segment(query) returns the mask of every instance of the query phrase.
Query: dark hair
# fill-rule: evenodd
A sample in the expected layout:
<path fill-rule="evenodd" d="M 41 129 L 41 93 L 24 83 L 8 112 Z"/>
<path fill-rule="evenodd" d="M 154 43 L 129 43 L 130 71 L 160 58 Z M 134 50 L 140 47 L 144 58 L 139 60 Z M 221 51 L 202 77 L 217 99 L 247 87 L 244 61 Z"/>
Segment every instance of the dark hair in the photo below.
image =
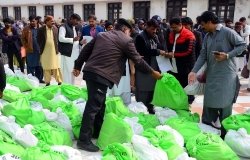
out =
<path fill-rule="evenodd" d="M 96 16 L 94 15 L 89 15 L 88 18 L 88 20 L 91 19 L 97 20 Z"/>
<path fill-rule="evenodd" d="M 147 23 L 147 27 L 151 27 L 158 28 L 159 26 L 159 25 L 158 21 L 154 19 L 149 19 L 151 20 L 147 21 L 146 25 Z"/>
<path fill-rule="evenodd" d="M 34 20 L 39 20 L 43 17 L 40 16 L 38 16 L 34 18 L 36 19 Z"/>
<path fill-rule="evenodd" d="M 246 18 L 244 17 L 242 17 L 238 20 L 241 22 L 247 21 L 246 20 Z"/>
<path fill-rule="evenodd" d="M 236 21 L 235 26 L 242 25 L 242 22 L 237 22 Z"/>
<path fill-rule="evenodd" d="M 30 15 L 32 16 L 29 16 L 29 21 L 31 21 L 35 19 L 36 21 L 36 17 L 34 15 Z"/>
<path fill-rule="evenodd" d="M 201 22 L 203 22 L 208 23 L 206 22 L 211 21 L 211 23 L 216 24 L 220 23 L 219 22 L 219 17 L 218 19 L 217 14 L 216 16 L 213 12 L 209 11 L 204 11 L 206 12 L 203 12 L 200 18 L 201 18 Z"/>
<path fill-rule="evenodd" d="M 74 13 L 70 16 L 70 19 L 77 19 L 75 20 L 80 21 L 81 19 L 81 18 L 78 14 Z"/>
<path fill-rule="evenodd" d="M 106 28 L 111 25 L 113 26 L 113 23 L 112 23 L 108 21 L 108 22 L 105 23 L 105 28 Z"/>
<path fill-rule="evenodd" d="M 185 17 L 181 18 L 182 23 L 184 24 L 188 24 L 192 26 L 193 26 L 193 22 L 191 18 L 189 17 Z"/>
<path fill-rule="evenodd" d="M 196 19 L 197 23 L 200 24 L 201 22 L 201 16 L 197 16 Z"/>
<path fill-rule="evenodd" d="M 13 20 L 12 20 L 8 17 L 4 19 L 3 20 L 4 23 L 8 23 L 12 24 L 13 22 Z"/>
<path fill-rule="evenodd" d="M 169 21 L 170 25 L 174 24 L 178 25 L 182 23 L 182 22 L 181 18 L 180 18 L 174 17 L 176 18 L 173 18 Z"/>
<path fill-rule="evenodd" d="M 231 23 L 229 22 L 233 23 L 234 22 L 230 19 L 226 19 L 225 22 L 226 23 Z"/>

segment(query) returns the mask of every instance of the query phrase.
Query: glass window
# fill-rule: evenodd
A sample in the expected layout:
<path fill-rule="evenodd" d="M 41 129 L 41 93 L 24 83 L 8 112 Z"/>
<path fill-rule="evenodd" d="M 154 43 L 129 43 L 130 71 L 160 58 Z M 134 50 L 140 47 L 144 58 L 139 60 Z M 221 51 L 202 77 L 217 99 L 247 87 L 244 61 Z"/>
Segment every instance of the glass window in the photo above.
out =
<path fill-rule="evenodd" d="M 74 13 L 74 9 L 73 5 L 64 5 L 64 17 L 65 19 L 69 19 L 72 14 Z"/>
<path fill-rule="evenodd" d="M 14 7 L 14 12 L 15 20 L 21 20 L 21 7 Z"/>
<path fill-rule="evenodd" d="M 29 12 L 29 16 L 32 16 L 30 15 L 36 16 L 36 6 L 29 6 L 28 8 Z"/>
<path fill-rule="evenodd" d="M 3 19 L 7 18 L 8 16 L 8 7 L 2 7 L 2 13 Z"/>
<path fill-rule="evenodd" d="M 117 19 L 121 18 L 122 14 L 122 9 L 121 11 L 122 7 L 122 3 L 108 3 L 108 19 L 109 21 L 113 21 Z"/>
<path fill-rule="evenodd" d="M 54 16 L 54 6 L 45 6 L 45 16 L 49 15 Z"/>
<path fill-rule="evenodd" d="M 86 21 L 88 18 L 88 16 L 93 14 L 94 16 L 95 14 L 95 4 L 84 4 L 83 6 L 84 10 L 83 8 L 84 12 L 83 10 L 84 14 L 83 12 L 84 21 Z"/>
<path fill-rule="evenodd" d="M 169 20 L 174 17 L 182 17 L 187 15 L 187 0 L 167 0 L 167 20 Z"/>
<path fill-rule="evenodd" d="M 146 19 L 146 20 L 150 19 L 150 1 L 141 1 L 139 2 L 134 2 L 134 19 Z"/>

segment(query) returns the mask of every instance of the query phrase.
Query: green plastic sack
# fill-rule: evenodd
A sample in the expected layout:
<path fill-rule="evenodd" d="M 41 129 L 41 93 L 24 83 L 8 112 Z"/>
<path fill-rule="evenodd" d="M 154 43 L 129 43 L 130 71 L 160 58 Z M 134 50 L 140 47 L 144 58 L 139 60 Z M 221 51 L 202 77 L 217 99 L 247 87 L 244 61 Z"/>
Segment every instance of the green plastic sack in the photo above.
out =
<path fill-rule="evenodd" d="M 79 138 L 81 125 L 82 117 L 76 117 L 73 119 L 71 119 L 72 129 L 74 135 L 78 140 Z"/>
<path fill-rule="evenodd" d="M 102 156 L 102 160 L 117 160 L 115 156 L 113 155 L 107 155 L 103 157 Z"/>
<path fill-rule="evenodd" d="M 26 99 L 28 98 L 22 98 L 15 102 L 11 103 L 10 103 L 6 105 L 5 106 L 2 111 L 5 116 L 15 116 L 15 119 L 18 124 L 23 127 L 24 125 L 29 124 L 33 125 L 38 124 L 39 124 L 45 121 L 46 118 L 45 117 L 44 113 L 41 111 L 36 111 L 32 110 L 30 106 L 30 102 Z"/>
<path fill-rule="evenodd" d="M 184 148 L 178 145 L 175 139 L 174 135 L 171 134 L 171 133 L 164 131 L 162 131 L 151 128 L 143 132 L 143 136 L 147 138 L 151 143 L 153 145 L 158 148 L 162 149 L 163 151 L 167 153 L 168 157 L 169 160 L 174 160 L 180 155 L 183 153 L 184 153 Z"/>
<path fill-rule="evenodd" d="M 239 158 L 231 149 L 218 135 L 207 133 L 202 133 L 190 138 L 186 145 L 187 150 L 191 157 L 193 157 L 197 159 L 198 160 L 239 160 Z"/>
<path fill-rule="evenodd" d="M 157 81 L 155 87 L 154 94 L 152 102 L 153 105 L 157 106 L 166 107 L 176 110 L 189 110 L 188 98 L 184 90 L 178 81 L 173 75 L 166 73 L 164 73 L 162 79 Z"/>
<path fill-rule="evenodd" d="M 49 109 L 52 103 L 48 100 L 48 99 L 41 95 L 37 95 L 39 96 L 32 96 L 29 100 L 31 101 L 38 102 L 42 104 L 43 108 Z"/>
<path fill-rule="evenodd" d="M 176 112 L 178 116 L 178 117 L 185 118 L 189 121 L 199 123 L 200 121 L 200 117 L 198 113 L 193 113 L 193 115 L 190 111 L 182 110 L 177 110 Z"/>
<path fill-rule="evenodd" d="M 76 100 L 80 98 L 82 98 L 86 100 L 87 96 L 86 98 L 86 91 L 83 89 L 81 89 L 77 87 L 72 85 L 68 85 L 64 84 L 65 85 L 61 85 L 61 91 L 62 95 L 63 95 L 68 98 L 68 99 L 72 101 Z"/>
<path fill-rule="evenodd" d="M 104 120 L 100 133 L 99 137 L 97 141 L 97 145 L 101 148 L 99 149 L 105 149 L 108 145 L 116 142 L 119 143 L 124 143 L 131 142 L 131 137 L 132 139 L 133 132 L 129 125 L 130 124 L 128 124 L 116 115 L 112 113 L 110 113 L 105 116 Z"/>
<path fill-rule="evenodd" d="M 145 130 L 150 128 L 154 128 L 159 125 L 160 125 L 160 123 L 158 119 L 155 115 L 147 114 L 139 113 L 138 116 L 139 120 L 138 123 L 142 125 L 144 129 Z"/>
<path fill-rule="evenodd" d="M 21 157 L 22 160 L 66 160 L 68 159 L 67 156 L 61 153 L 52 151 L 50 148 L 50 146 L 46 144 L 45 145 L 43 141 L 42 143 L 40 143 L 38 147 L 35 147 L 27 148 L 23 155 Z"/>
<path fill-rule="evenodd" d="M 25 149 L 20 145 L 15 142 L 11 137 L 1 130 L 0 131 L 0 156 L 8 153 L 12 153 L 12 154 L 17 156 L 19 157 L 24 153 Z"/>
<path fill-rule="evenodd" d="M 34 126 L 33 130 L 32 128 L 32 133 L 41 141 L 45 142 L 50 145 L 63 145 L 72 146 L 72 141 L 69 132 L 68 133 L 65 129 L 61 128 L 57 125 L 55 124 L 54 126 L 52 122 L 48 123 L 47 122 L 43 122 L 43 123 L 35 125 Z"/>
<path fill-rule="evenodd" d="M 7 101 L 10 102 L 14 102 L 21 98 L 23 98 L 25 95 L 21 93 L 16 92 L 16 91 L 5 89 L 3 93 L 3 95 L 2 99 Z"/>
<path fill-rule="evenodd" d="M 105 105 L 106 103 L 105 114 L 105 115 L 109 113 L 113 113 L 120 117 L 122 116 L 123 117 L 127 116 L 129 114 L 129 110 L 125 105 L 123 102 L 124 101 L 120 98 L 122 97 L 107 97 L 106 100 Z"/>
<path fill-rule="evenodd" d="M 31 93 L 31 97 L 33 98 L 34 97 L 43 97 L 47 99 L 48 100 L 52 100 L 57 93 L 59 92 L 60 88 L 60 86 L 56 85 L 49 85 L 51 86 L 47 86 L 33 89 Z"/>
<path fill-rule="evenodd" d="M 111 160 L 107 158 L 110 158 L 116 160 L 137 160 L 137 158 L 131 147 L 127 146 L 124 144 L 117 143 L 113 143 L 113 144 L 108 145 L 103 152 L 103 158 L 102 160 L 104 159 Z"/>
<path fill-rule="evenodd" d="M 235 115 L 231 115 L 230 117 L 228 117 L 222 121 L 222 124 L 226 130 L 232 129 L 233 130 L 237 130 L 241 128 L 245 128 L 247 131 L 249 135 L 250 133 L 250 114 L 239 114 Z"/>
<path fill-rule="evenodd" d="M 33 86 L 26 80 L 22 78 L 13 76 L 8 76 L 6 82 L 7 80 L 7 84 L 8 83 L 19 88 L 21 92 L 29 91 L 33 89 Z"/>
<path fill-rule="evenodd" d="M 166 121 L 166 124 L 170 126 L 171 127 L 176 130 L 183 136 L 185 143 L 191 138 L 196 135 L 200 134 L 201 133 L 201 129 L 198 127 L 198 123 L 188 121 L 184 118 L 177 118 L 173 117 L 175 118 L 171 118 Z"/>
<path fill-rule="evenodd" d="M 83 99 L 87 101 L 88 99 L 88 93 L 87 88 L 81 88 L 81 90 L 82 94 L 81 94 Z"/>

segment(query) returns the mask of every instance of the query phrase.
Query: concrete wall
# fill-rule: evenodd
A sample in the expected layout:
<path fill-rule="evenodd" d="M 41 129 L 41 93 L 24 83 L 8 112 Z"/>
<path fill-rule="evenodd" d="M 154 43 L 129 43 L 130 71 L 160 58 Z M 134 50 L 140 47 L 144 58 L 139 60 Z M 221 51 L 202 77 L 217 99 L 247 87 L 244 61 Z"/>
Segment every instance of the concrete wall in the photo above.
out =
<path fill-rule="evenodd" d="M 151 0 L 150 7 L 150 18 L 155 15 L 159 15 L 162 19 L 166 18 L 166 0 Z"/>
<path fill-rule="evenodd" d="M 105 2 L 98 2 L 96 3 L 95 4 L 95 14 L 98 19 L 98 20 L 103 19 L 107 19 L 107 3 Z"/>
<path fill-rule="evenodd" d="M 196 22 L 196 17 L 200 15 L 201 15 L 201 13 L 208 10 L 208 6 L 209 0 L 188 0 L 187 7 L 187 16 L 191 18 L 192 18 L 193 22 Z"/>
<path fill-rule="evenodd" d="M 234 22 L 239 21 L 240 18 L 244 16 L 245 17 L 247 18 L 248 24 L 250 24 L 250 0 L 236 0 L 234 18 Z"/>
<path fill-rule="evenodd" d="M 133 17 L 133 12 L 134 14 L 133 7 L 133 2 L 129 1 L 125 1 L 123 2 L 122 3 L 122 17 L 128 19 L 134 18 Z"/>

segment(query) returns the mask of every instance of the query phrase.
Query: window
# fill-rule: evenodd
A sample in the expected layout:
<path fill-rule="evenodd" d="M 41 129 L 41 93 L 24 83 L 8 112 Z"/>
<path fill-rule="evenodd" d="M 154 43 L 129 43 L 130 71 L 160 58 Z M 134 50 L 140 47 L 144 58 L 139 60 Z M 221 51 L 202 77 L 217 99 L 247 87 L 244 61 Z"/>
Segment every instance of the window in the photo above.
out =
<path fill-rule="evenodd" d="M 65 19 L 69 19 L 72 14 L 74 13 L 74 9 L 73 5 L 64 5 L 64 17 Z"/>
<path fill-rule="evenodd" d="M 121 18 L 122 10 L 121 11 L 122 7 L 122 3 L 108 3 L 108 19 L 109 21 L 113 21 L 117 19 Z"/>
<path fill-rule="evenodd" d="M 8 7 L 2 7 L 2 13 L 3 19 L 7 18 L 8 16 Z"/>
<path fill-rule="evenodd" d="M 134 2 L 134 19 L 138 18 L 140 19 L 142 18 L 148 20 L 150 17 L 150 1 L 143 1 L 141 2 Z"/>
<path fill-rule="evenodd" d="M 182 17 L 187 16 L 187 0 L 168 0 L 167 3 L 167 20 L 169 20 L 174 17 Z"/>
<path fill-rule="evenodd" d="M 45 16 L 50 15 L 50 16 L 54 16 L 54 7 L 52 6 L 45 6 Z"/>
<path fill-rule="evenodd" d="M 84 20 L 85 22 L 88 18 L 88 16 L 92 14 L 95 15 L 95 4 L 84 4 L 83 7 L 83 14 Z"/>
<path fill-rule="evenodd" d="M 229 19 L 233 20 L 234 18 L 235 2 L 235 0 L 209 0 L 209 10 L 213 12 L 219 17 L 220 21 L 224 22 L 225 19 Z"/>
<path fill-rule="evenodd" d="M 32 16 L 30 15 L 36 16 L 36 6 L 29 6 L 28 8 L 29 12 L 29 16 Z"/>
<path fill-rule="evenodd" d="M 21 20 L 21 7 L 14 7 L 14 12 L 15 20 Z"/>

